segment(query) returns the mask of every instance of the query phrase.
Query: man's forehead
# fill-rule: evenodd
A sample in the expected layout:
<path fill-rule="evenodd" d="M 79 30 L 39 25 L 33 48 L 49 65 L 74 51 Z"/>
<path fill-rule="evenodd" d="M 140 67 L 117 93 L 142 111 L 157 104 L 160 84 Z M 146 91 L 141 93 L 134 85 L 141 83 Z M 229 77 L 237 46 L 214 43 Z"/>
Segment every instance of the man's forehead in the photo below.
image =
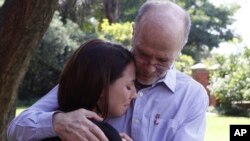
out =
<path fill-rule="evenodd" d="M 152 46 L 158 49 L 163 51 L 166 50 L 170 50 L 178 48 L 178 49 L 182 48 L 182 47 L 184 40 L 184 31 L 183 26 L 178 28 L 175 26 L 160 26 L 152 24 L 146 24 L 144 25 L 143 25 L 134 31 L 135 32 L 134 37 L 133 45 L 138 46 Z"/>
<path fill-rule="evenodd" d="M 147 41 L 143 40 L 140 38 L 137 39 L 139 40 L 135 40 L 133 45 L 133 49 L 131 50 L 139 51 L 140 53 L 147 54 L 149 56 L 156 56 L 163 59 L 164 58 L 168 60 L 170 60 L 174 59 L 178 55 L 180 50 L 178 48 L 180 47 L 168 46 L 170 45 L 165 43 L 159 44 L 157 44 L 151 43 Z"/>
<path fill-rule="evenodd" d="M 166 47 L 160 47 L 162 48 L 154 46 L 143 43 L 141 44 L 134 44 L 136 45 L 132 48 L 134 48 L 133 50 L 138 52 L 141 53 L 142 53 L 149 56 L 157 56 L 158 58 L 162 58 L 169 59 L 174 58 L 176 50 L 171 50 L 170 48 Z M 160 49 L 163 48 L 165 49 Z"/>

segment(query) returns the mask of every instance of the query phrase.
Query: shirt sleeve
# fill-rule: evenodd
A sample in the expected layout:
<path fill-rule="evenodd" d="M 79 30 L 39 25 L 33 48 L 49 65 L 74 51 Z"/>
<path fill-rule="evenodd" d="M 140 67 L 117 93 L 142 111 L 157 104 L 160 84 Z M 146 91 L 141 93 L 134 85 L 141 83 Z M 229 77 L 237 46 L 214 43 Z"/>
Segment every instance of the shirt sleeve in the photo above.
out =
<path fill-rule="evenodd" d="M 186 116 L 186 117 L 181 126 L 178 128 L 173 141 L 203 141 L 204 139 L 206 124 L 206 113 L 208 105 L 209 99 L 208 101 L 208 96 L 204 88 L 203 87 L 199 89 L 201 90 L 196 91 L 196 97 L 193 97 L 193 101 L 189 103 L 187 103 L 188 109 L 184 115 L 182 116 Z"/>
<path fill-rule="evenodd" d="M 57 136 L 53 128 L 52 121 L 53 114 L 56 113 L 59 106 L 58 107 L 57 97 L 58 85 L 57 85 L 47 94 L 30 107 L 24 111 L 22 113 L 12 120 L 8 127 L 7 132 L 7 136 L 9 141 L 29 141 L 40 140 L 44 138 Z"/>

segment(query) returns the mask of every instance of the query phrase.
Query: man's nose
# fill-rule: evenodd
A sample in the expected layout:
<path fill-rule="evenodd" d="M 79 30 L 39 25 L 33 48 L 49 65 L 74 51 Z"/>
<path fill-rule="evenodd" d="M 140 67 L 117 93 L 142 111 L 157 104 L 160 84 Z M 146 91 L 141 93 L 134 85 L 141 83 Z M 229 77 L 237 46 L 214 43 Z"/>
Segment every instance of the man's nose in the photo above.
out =
<path fill-rule="evenodd" d="M 156 70 L 155 66 L 152 64 L 147 64 L 145 69 L 147 69 L 145 71 L 149 73 L 155 72 Z"/>
<path fill-rule="evenodd" d="M 146 66 L 146 72 L 151 73 L 151 72 L 155 72 L 156 70 L 155 64 L 158 63 L 153 59 L 147 60 L 147 63 L 145 64 Z"/>

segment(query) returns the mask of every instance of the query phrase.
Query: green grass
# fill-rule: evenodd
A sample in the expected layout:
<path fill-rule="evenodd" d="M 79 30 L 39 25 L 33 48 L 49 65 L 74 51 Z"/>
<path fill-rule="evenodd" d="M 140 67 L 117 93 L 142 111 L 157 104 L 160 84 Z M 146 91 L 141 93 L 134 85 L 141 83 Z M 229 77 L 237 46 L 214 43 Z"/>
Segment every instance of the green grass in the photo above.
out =
<path fill-rule="evenodd" d="M 205 141 L 229 141 L 229 128 L 231 124 L 250 124 L 250 118 L 240 117 L 233 117 L 219 116 L 215 114 L 207 114 L 207 126 L 205 136 Z M 23 107 L 21 108 L 17 108 L 16 112 L 16 116 L 17 115 L 27 108 Z"/>
<path fill-rule="evenodd" d="M 235 124 L 246 124 L 250 125 L 250 118 L 240 117 L 233 117 L 223 116 L 219 116 L 212 114 L 207 114 L 207 126 L 205 136 L 205 141 L 229 141 L 229 131 L 230 125 Z"/>
<path fill-rule="evenodd" d="M 16 116 L 20 114 L 20 113 L 26 109 L 26 107 L 18 107 L 16 110 Z"/>

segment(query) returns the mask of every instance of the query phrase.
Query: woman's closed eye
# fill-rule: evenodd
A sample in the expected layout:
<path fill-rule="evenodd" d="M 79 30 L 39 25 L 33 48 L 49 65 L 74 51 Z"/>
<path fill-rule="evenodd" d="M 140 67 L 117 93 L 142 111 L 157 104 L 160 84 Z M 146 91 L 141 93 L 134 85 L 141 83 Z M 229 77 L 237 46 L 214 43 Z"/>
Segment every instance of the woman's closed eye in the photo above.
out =
<path fill-rule="evenodd" d="M 131 84 L 126 86 L 126 88 L 129 90 L 133 90 L 131 89 L 135 88 L 134 82 Z"/>
<path fill-rule="evenodd" d="M 126 86 L 127 90 L 131 90 L 131 86 Z"/>

